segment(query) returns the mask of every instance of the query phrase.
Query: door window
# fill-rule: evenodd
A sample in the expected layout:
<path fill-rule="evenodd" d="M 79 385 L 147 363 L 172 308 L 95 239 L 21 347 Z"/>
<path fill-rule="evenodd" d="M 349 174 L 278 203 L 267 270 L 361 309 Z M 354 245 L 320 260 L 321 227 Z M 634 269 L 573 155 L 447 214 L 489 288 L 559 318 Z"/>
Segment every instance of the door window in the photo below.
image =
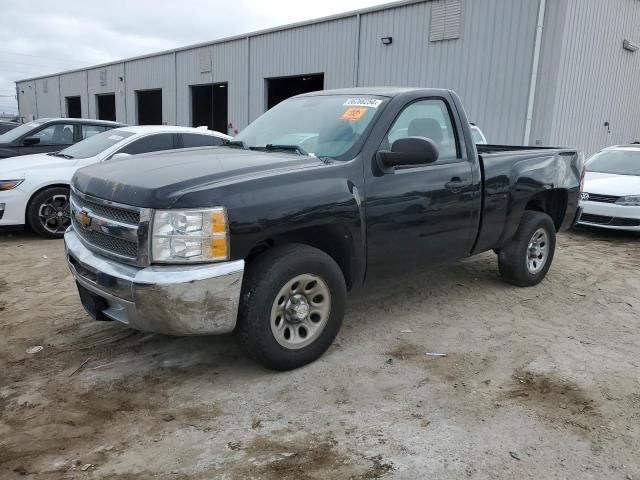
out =
<path fill-rule="evenodd" d="M 199 134 L 191 133 L 183 133 L 179 134 L 182 139 L 182 144 L 183 148 L 188 148 L 210 146 L 219 146 L 223 144 L 223 140 L 221 138 L 210 135 Z"/>
<path fill-rule="evenodd" d="M 110 129 L 106 126 L 88 125 L 82 125 L 81 129 L 82 135 L 82 139 L 86 139 L 96 134 L 104 132 Z"/>
<path fill-rule="evenodd" d="M 445 102 L 439 99 L 426 99 L 412 103 L 404 108 L 393 124 L 383 144 L 383 149 L 388 149 L 397 139 L 415 136 L 425 137 L 434 141 L 439 151 L 438 163 L 454 161 L 458 158 L 458 152 L 455 134 L 450 115 Z"/>
<path fill-rule="evenodd" d="M 74 143 L 73 138 L 73 131 L 74 127 L 73 124 L 56 124 L 44 128 L 35 133 L 33 136 L 40 138 L 40 145 L 70 145 Z"/>
<path fill-rule="evenodd" d="M 170 150 L 174 148 L 174 135 L 171 133 L 163 133 L 161 134 L 149 135 L 135 141 L 121 149 L 118 153 L 126 153 L 131 155 L 166 150 Z"/>

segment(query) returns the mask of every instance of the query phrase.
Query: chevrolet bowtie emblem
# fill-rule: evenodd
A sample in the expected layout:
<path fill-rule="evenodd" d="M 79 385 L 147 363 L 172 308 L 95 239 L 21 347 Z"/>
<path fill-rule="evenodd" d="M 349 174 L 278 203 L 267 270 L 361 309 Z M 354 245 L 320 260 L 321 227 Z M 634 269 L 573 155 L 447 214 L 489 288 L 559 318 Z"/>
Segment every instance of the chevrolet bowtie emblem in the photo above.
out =
<path fill-rule="evenodd" d="M 79 223 L 83 228 L 87 228 L 91 225 L 92 219 L 89 215 L 87 211 L 83 210 L 76 214 L 76 218 Z"/>

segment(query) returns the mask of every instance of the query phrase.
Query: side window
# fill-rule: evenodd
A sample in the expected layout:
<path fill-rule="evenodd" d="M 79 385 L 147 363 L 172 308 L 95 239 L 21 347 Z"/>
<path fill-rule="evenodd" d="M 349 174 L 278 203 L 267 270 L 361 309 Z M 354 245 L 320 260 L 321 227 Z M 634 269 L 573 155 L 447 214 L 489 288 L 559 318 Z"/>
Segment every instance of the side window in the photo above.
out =
<path fill-rule="evenodd" d="M 56 124 L 43 128 L 31 136 L 34 136 L 40 138 L 40 145 L 70 145 L 74 143 L 73 138 L 73 132 L 74 128 L 73 124 Z"/>
<path fill-rule="evenodd" d="M 121 149 L 116 153 L 126 153 L 131 155 L 166 150 L 170 150 L 174 148 L 173 139 L 173 133 L 163 133 L 161 134 L 156 134 L 147 136 L 132 142 Z"/>
<path fill-rule="evenodd" d="M 209 135 L 198 134 L 192 133 L 183 133 L 178 135 L 181 135 L 183 148 L 188 148 L 210 146 L 219 145 L 219 143 L 215 143 L 216 137 Z"/>
<path fill-rule="evenodd" d="M 81 131 L 82 139 L 86 139 L 96 134 L 101 133 L 108 130 L 110 128 L 105 126 L 87 125 L 82 125 L 81 127 Z"/>
<path fill-rule="evenodd" d="M 446 105 L 441 99 L 426 99 L 412 103 L 404 108 L 395 121 L 388 133 L 383 146 L 388 149 L 394 141 L 401 138 L 416 136 L 426 137 L 435 142 L 439 150 L 439 161 L 454 161 L 458 156 L 455 135 L 450 115 Z"/>

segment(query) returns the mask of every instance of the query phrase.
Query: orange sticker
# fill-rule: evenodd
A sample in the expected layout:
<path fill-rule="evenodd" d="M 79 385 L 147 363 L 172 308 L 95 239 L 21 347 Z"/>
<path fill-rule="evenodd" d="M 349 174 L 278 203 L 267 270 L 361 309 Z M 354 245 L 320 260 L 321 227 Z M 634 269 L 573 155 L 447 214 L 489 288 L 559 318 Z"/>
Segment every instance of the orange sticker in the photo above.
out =
<path fill-rule="evenodd" d="M 363 117 L 367 111 L 367 107 L 350 107 L 341 115 L 341 120 L 348 121 L 356 121 Z"/>

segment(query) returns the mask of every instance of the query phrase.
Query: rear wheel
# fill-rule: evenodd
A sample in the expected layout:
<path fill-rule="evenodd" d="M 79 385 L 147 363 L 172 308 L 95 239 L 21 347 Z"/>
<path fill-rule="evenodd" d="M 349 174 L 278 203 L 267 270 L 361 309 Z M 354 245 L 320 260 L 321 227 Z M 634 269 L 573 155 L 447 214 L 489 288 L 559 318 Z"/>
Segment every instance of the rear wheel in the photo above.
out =
<path fill-rule="evenodd" d="M 554 256 L 556 240 L 556 231 L 552 219 L 545 213 L 533 211 L 526 211 L 519 227 L 514 237 L 506 246 L 501 248 L 498 253 L 498 261 L 500 274 L 505 281 L 521 286 L 530 286 L 535 285 L 544 279 L 551 265 Z"/>
<path fill-rule="evenodd" d="M 322 251 L 306 245 L 293 244 L 275 248 L 262 254 L 248 265 L 244 282 L 236 334 L 242 347 L 246 354 L 267 368 L 278 370 L 287 370 L 299 367 L 315 360 L 328 349 L 338 332 L 343 319 L 346 299 L 346 285 L 341 269 L 331 257 Z"/>
<path fill-rule="evenodd" d="M 27 220 L 30 227 L 39 235 L 48 238 L 62 238 L 66 229 L 71 223 L 69 198 L 70 190 L 64 187 L 50 187 L 39 192 L 30 200 L 27 212 Z"/>

